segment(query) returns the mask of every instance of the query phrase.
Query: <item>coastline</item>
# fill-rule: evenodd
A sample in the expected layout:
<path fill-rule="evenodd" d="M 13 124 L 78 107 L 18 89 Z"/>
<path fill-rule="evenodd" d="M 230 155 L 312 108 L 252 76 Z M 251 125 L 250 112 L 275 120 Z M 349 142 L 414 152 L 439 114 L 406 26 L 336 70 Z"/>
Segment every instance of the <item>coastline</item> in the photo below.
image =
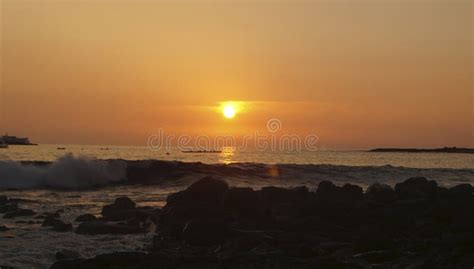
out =
<path fill-rule="evenodd" d="M 51 237 L 55 234 L 71 239 L 96 238 L 107 251 L 92 256 L 83 254 L 83 248 L 55 247 L 42 250 L 47 253 L 50 268 L 150 268 L 154 267 L 177 268 L 198 266 L 202 268 L 312 268 L 404 268 L 415 265 L 419 268 L 470 268 L 474 263 L 472 252 L 474 235 L 474 204 L 473 187 L 467 183 L 447 189 L 439 186 L 435 181 L 420 177 L 412 178 L 399 183 L 393 187 L 383 184 L 373 184 L 366 190 L 351 184 L 337 186 L 329 181 L 321 181 L 315 191 L 302 186 L 291 188 L 267 187 L 257 190 L 245 187 L 231 187 L 224 181 L 205 176 L 181 191 L 168 195 L 164 207 L 139 205 L 126 196 L 119 196 L 112 203 L 103 205 L 99 211 L 70 214 L 69 209 L 59 204 L 57 212 L 36 212 L 25 208 L 29 202 L 8 197 L 0 197 L 0 205 L 4 219 L 17 219 L 40 224 L 30 224 L 41 233 Z M 136 249 L 117 251 L 111 248 L 112 240 L 101 241 L 102 236 L 130 241 L 134 236 L 138 236 L 134 242 Z M 0 235 L 17 230 L 3 225 Z M 2 265 L 14 266 L 19 264 L 3 261 Z"/>

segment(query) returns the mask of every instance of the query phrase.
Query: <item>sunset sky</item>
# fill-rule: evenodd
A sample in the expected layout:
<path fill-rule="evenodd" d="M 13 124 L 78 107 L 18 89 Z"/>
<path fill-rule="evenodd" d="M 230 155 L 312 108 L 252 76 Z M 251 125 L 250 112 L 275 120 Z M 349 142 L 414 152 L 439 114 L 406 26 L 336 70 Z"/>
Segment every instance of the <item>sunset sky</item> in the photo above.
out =
<path fill-rule="evenodd" d="M 473 51 L 473 1 L 446 0 L 316 1 L 224 0 L 220 1 L 44 0 L 1 0 L 1 53 L 0 132 L 30 137 L 35 143 L 52 143 L 145 145 L 147 137 L 161 127 L 168 133 L 241 135 L 258 130 L 265 130 L 267 119 L 276 118 L 282 122 L 282 132 L 298 134 L 318 134 L 321 147 L 338 148 L 474 146 Z M 224 118 L 218 107 L 224 101 L 237 101 L 243 108 L 231 119 Z"/>

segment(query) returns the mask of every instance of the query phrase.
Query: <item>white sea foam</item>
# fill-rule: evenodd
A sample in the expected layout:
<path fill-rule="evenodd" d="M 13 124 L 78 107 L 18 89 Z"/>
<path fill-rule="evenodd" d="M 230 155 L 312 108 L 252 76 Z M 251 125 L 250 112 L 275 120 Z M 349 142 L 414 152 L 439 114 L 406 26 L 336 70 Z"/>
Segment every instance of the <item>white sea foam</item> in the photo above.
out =
<path fill-rule="evenodd" d="M 46 187 L 72 189 L 84 188 L 101 185 L 126 179 L 126 162 L 118 160 L 114 161 L 107 161 L 99 160 L 83 157 L 76 157 L 71 154 L 66 154 L 50 165 L 23 165 L 17 162 L 9 161 L 4 161 L 0 162 L 0 188 L 31 188 Z"/>

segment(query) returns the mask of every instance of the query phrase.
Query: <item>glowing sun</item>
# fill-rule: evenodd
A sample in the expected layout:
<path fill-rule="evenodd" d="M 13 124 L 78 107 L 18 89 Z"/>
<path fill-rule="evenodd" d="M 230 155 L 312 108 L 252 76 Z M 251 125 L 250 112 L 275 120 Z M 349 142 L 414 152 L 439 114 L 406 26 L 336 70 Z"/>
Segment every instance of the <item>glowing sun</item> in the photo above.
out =
<path fill-rule="evenodd" d="M 229 119 L 234 118 L 237 112 L 236 106 L 232 104 L 225 104 L 222 109 L 223 116 Z"/>

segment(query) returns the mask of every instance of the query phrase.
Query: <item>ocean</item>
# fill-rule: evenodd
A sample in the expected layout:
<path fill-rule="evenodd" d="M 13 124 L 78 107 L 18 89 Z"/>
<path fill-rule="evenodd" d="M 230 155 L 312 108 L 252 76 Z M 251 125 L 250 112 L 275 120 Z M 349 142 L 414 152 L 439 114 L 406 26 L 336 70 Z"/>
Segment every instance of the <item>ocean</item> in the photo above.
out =
<path fill-rule="evenodd" d="M 0 149 L 0 195 L 20 199 L 21 208 L 31 209 L 38 213 L 62 211 L 61 218 L 67 222 L 73 222 L 78 215 L 92 213 L 99 216 L 101 208 L 122 196 L 128 196 L 140 206 L 163 206 L 168 195 L 183 189 L 203 176 L 212 176 L 225 180 L 232 186 L 244 186 L 256 189 L 266 186 L 294 187 L 304 185 L 314 190 L 321 180 L 329 180 L 338 185 L 348 183 L 357 184 L 364 188 L 375 182 L 393 185 L 414 176 L 423 176 L 437 181 L 439 185 L 449 187 L 457 184 L 474 182 L 474 154 L 424 153 L 377 153 L 360 150 L 327 150 L 292 152 L 274 151 L 250 151 L 239 152 L 230 148 L 224 148 L 221 153 L 182 153 L 177 147 L 166 151 L 154 151 L 146 147 L 99 145 L 40 145 L 36 146 L 11 146 L 7 149 Z M 55 261 L 54 252 L 75 249 L 85 257 L 92 257 L 99 254 L 121 251 L 144 251 L 153 236 L 149 234 L 87 236 L 69 232 L 60 233 L 41 226 L 41 221 L 28 222 L 31 218 L 2 219 L 1 223 L 10 229 L 0 234 L 0 264 L 22 268 L 47 268 Z M 48 166 L 38 162 L 54 162 Z"/>
<path fill-rule="evenodd" d="M 247 150 L 240 152 L 231 148 L 223 148 L 221 153 L 184 153 L 177 148 L 172 148 L 168 151 L 164 150 L 155 151 L 145 146 L 122 146 L 100 145 L 54 145 L 20 146 L 12 146 L 7 149 L 0 149 L 0 160 L 23 161 L 54 161 L 67 153 L 91 158 L 102 159 L 147 160 L 151 159 L 190 162 L 200 162 L 208 164 L 252 163 L 275 164 L 323 164 L 353 166 L 382 166 L 386 165 L 416 168 L 452 168 L 457 169 L 474 168 L 474 154 L 435 153 L 406 153 L 384 152 L 368 152 L 364 150 L 327 150 L 305 151 L 275 151 L 269 150 L 265 151 Z M 66 148 L 59 151 L 58 148 Z"/>

